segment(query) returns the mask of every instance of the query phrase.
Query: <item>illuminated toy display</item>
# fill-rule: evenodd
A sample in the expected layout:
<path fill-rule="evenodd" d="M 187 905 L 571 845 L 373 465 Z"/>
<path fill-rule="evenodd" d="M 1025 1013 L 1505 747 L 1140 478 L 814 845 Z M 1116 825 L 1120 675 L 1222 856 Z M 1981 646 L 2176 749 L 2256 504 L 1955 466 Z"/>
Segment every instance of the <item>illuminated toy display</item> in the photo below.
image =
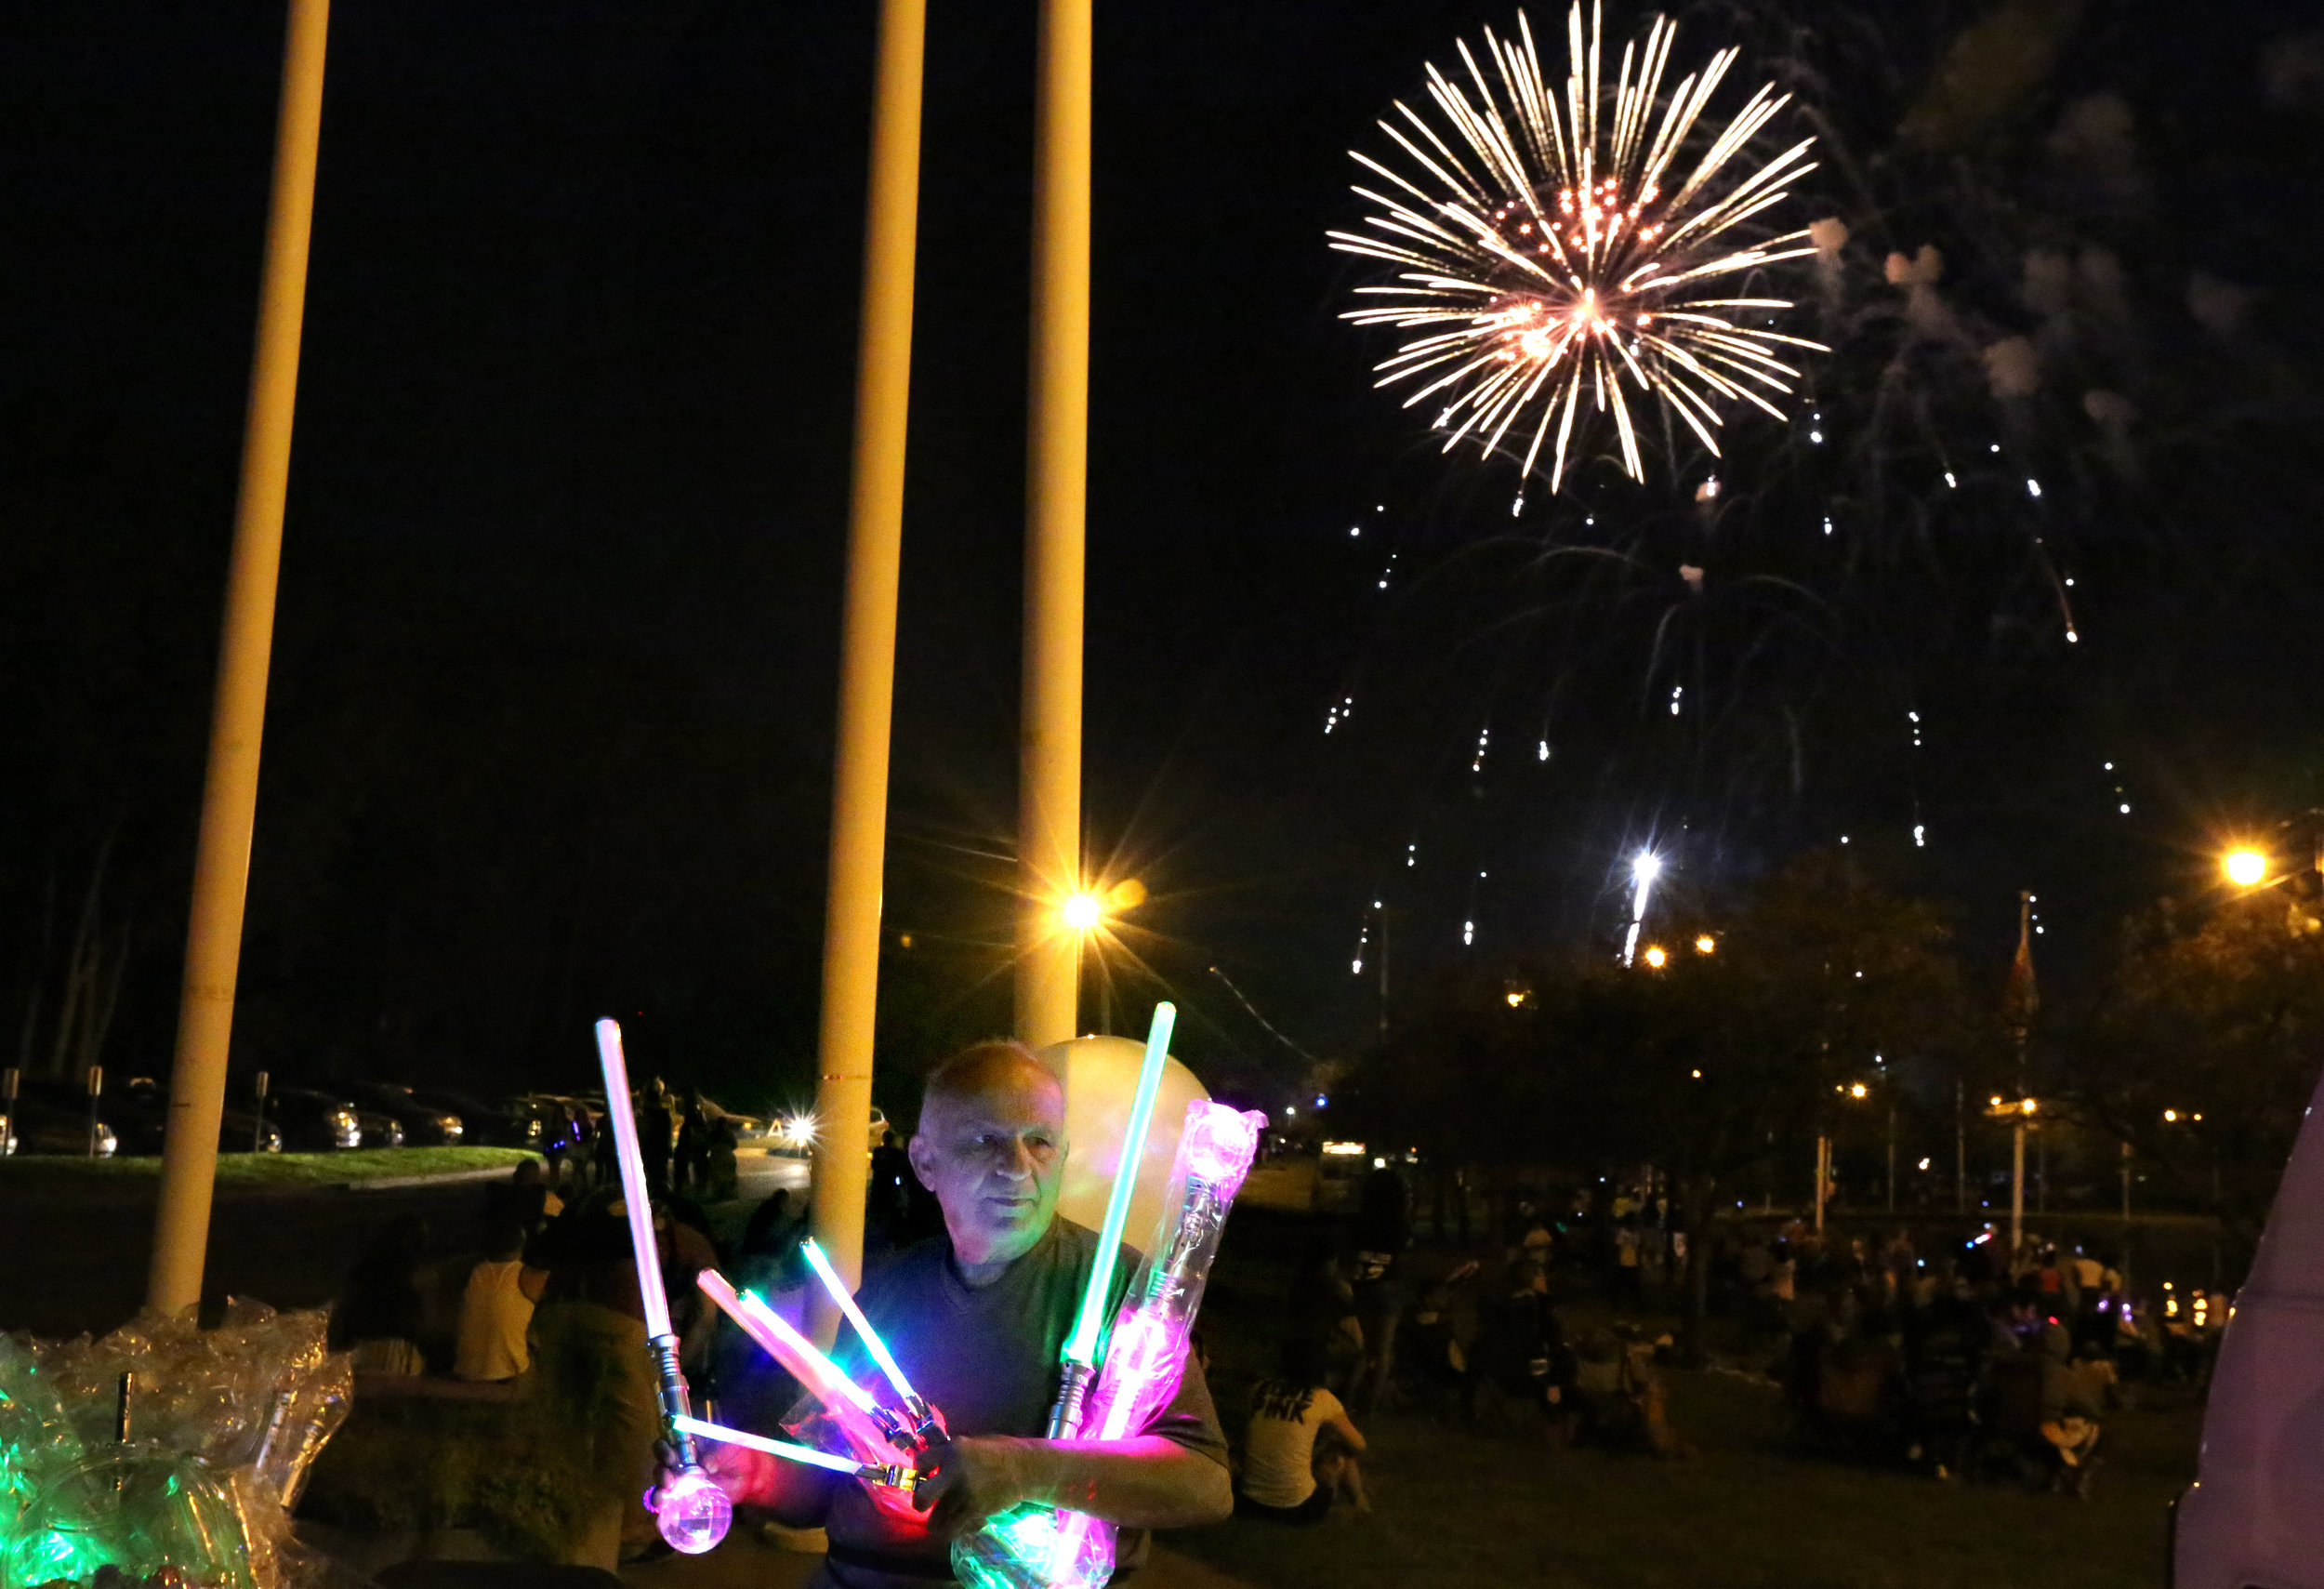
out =
<path fill-rule="evenodd" d="M 1114 1319 L 1101 1369 L 1064 1437 L 1104 1440 L 1124 1439 L 1144 1426 L 1176 1394 L 1189 1355 L 1191 1332 L 1231 1204 L 1251 1165 L 1266 1117 L 1200 1100 L 1190 1105 L 1172 1173 L 1171 1192 L 1144 1271 Z M 1079 1514 L 1027 1505 L 994 1519 L 953 1544 L 955 1572 L 977 1589 L 1086 1589 L 1105 1582 L 1114 1569 L 1115 1525 Z"/>
<path fill-rule="evenodd" d="M 692 1421 L 687 1387 L 678 1362 L 678 1338 L 671 1328 L 618 1024 L 602 1018 L 595 1027 L 606 1092 L 608 1119 L 613 1128 L 648 1339 L 657 1375 L 665 1441 L 672 1458 L 659 1482 L 644 1500 L 664 1540 L 681 1554 L 702 1554 L 715 1547 L 724 1537 L 733 1520 L 731 1502 L 702 1467 L 691 1436 L 680 1420 Z"/>

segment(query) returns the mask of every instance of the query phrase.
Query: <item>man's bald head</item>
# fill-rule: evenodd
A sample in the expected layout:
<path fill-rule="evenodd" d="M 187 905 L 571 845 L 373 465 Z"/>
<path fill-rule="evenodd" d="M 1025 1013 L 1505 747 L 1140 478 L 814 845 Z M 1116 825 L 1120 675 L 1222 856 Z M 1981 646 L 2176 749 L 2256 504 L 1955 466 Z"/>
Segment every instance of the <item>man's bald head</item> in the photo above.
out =
<path fill-rule="evenodd" d="M 907 1147 L 914 1172 L 942 1204 L 957 1261 L 972 1283 L 984 1283 L 1037 1243 L 1053 1221 L 1067 1148 L 1063 1088 L 1029 1050 L 1013 1041 L 991 1041 L 970 1048 L 939 1065 L 925 1083 L 918 1128 Z"/>
<path fill-rule="evenodd" d="M 923 1119 L 931 1106 L 978 1098 L 990 1093 L 1028 1087 L 1037 1092 L 1045 1088 L 1055 1092 L 1062 1122 L 1063 1097 L 1062 1084 L 1024 1044 L 1010 1039 L 993 1039 L 973 1045 L 947 1058 L 930 1072 L 924 1083 L 921 1106 Z"/>

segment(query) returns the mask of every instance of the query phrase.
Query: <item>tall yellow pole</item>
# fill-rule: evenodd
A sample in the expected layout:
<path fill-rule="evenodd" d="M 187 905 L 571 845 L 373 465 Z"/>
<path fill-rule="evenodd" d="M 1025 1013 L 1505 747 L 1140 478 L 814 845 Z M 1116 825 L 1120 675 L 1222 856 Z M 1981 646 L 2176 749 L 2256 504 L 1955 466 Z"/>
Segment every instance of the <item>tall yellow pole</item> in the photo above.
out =
<path fill-rule="evenodd" d="M 149 1307 L 175 1313 L 198 1304 L 203 1278 L 233 1013 L 259 764 L 293 425 L 322 103 L 329 0 L 290 0 L 271 193 L 235 525 L 231 556 L 181 1000 L 148 1292 Z"/>
<path fill-rule="evenodd" d="M 1036 1047 L 1074 1037 L 1077 1022 L 1079 936 L 1060 919 L 1059 904 L 1080 886 L 1081 736 L 1090 264 L 1091 0 L 1042 0 L 1037 87 L 1037 134 L 1020 775 L 1019 887 L 1015 1006 L 1018 1037 Z"/>
<path fill-rule="evenodd" d="M 925 0 L 881 0 L 867 205 L 852 499 L 845 593 L 823 979 L 812 1218 L 818 1238 L 850 1286 L 859 1282 L 869 1164 L 865 1133 L 870 1117 L 910 370 L 925 18 Z M 836 1331 L 837 1315 L 817 1297 L 814 1333 L 828 1342 Z"/>

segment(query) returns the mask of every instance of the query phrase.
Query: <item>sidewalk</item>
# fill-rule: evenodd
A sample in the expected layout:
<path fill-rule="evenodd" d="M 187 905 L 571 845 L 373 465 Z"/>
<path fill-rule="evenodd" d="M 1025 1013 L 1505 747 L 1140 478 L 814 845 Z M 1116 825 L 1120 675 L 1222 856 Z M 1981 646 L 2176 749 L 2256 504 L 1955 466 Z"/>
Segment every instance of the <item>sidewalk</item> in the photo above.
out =
<path fill-rule="evenodd" d="M 634 1589 L 804 1589 L 821 1557 L 781 1550 L 763 1543 L 753 1531 L 738 1527 L 718 1550 L 699 1557 L 674 1556 L 621 1570 L 622 1581 Z M 1147 1569 L 1129 1581 L 1143 1589 L 1251 1589 L 1248 1584 L 1192 1558 L 1157 1545 Z"/>

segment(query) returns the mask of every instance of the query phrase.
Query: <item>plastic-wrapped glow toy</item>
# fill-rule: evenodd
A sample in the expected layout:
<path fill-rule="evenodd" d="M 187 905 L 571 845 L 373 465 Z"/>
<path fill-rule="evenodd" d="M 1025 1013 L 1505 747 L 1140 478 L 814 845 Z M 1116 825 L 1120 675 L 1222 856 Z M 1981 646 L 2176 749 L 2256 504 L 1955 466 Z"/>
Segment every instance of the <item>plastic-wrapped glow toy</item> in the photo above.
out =
<path fill-rule="evenodd" d="M 601 1018 L 595 1027 L 604 1081 L 608 1121 L 613 1126 L 627 1221 L 630 1228 L 649 1349 L 655 1359 L 665 1439 L 672 1456 L 672 1470 L 645 1499 L 664 1540 L 680 1554 L 702 1554 L 717 1546 L 731 1527 L 732 1502 L 704 1472 L 691 1437 L 677 1422 L 691 1416 L 687 1386 L 678 1363 L 678 1339 L 671 1327 L 653 1222 L 652 1206 L 638 1139 L 618 1023 Z"/>
<path fill-rule="evenodd" d="M 1142 1429 L 1175 1396 L 1189 1355 L 1190 1336 L 1229 1210 L 1254 1158 L 1265 1117 L 1199 1100 L 1190 1105 L 1164 1207 L 1177 1211 L 1160 1223 L 1147 1266 L 1114 1321 L 1102 1368 L 1070 1437 L 1117 1441 Z M 1034 1506 L 1015 1509 L 956 1542 L 951 1554 L 957 1575 L 976 1589 L 1091 1589 L 1108 1580 L 1114 1568 L 1115 1525 L 1080 1514 Z"/>
<path fill-rule="evenodd" d="M 1155 1008 L 1139 1080 L 1124 1132 L 1116 1176 L 1089 1277 L 1074 1329 L 1063 1349 L 1060 1391 L 1051 1413 L 1049 1436 L 1059 1438 L 1079 1425 L 1082 1402 L 1094 1370 L 1100 1333 L 1107 1319 L 1107 1304 L 1138 1170 L 1143 1158 L 1154 1102 L 1163 1075 L 1175 1020 L 1175 1005 L 1162 1000 Z"/>

